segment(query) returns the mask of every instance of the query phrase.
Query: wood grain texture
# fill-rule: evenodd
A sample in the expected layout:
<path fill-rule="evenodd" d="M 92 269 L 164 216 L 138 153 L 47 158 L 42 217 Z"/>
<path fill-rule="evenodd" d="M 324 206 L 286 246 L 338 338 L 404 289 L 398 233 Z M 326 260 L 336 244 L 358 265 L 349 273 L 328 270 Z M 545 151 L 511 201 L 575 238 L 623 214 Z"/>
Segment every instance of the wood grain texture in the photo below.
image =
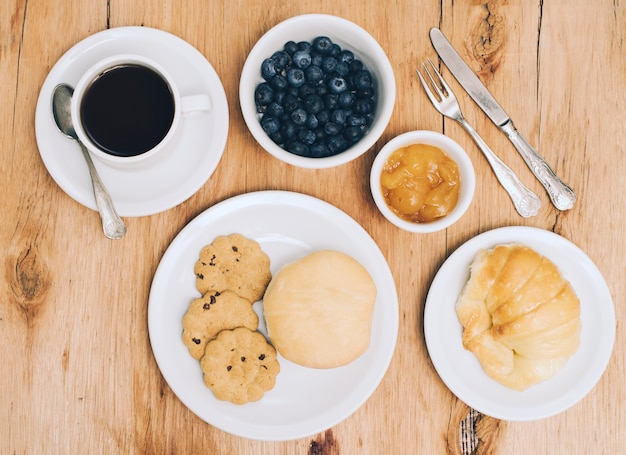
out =
<path fill-rule="evenodd" d="M 625 238 L 624 234 L 626 155 L 624 146 L 626 105 L 626 11 L 621 0 L 410 1 L 383 2 L 350 0 L 268 3 L 246 0 L 211 2 L 200 0 L 4 0 L 0 5 L 0 171 L 3 193 L 0 199 L 0 247 L 3 252 L 0 286 L 0 453 L 57 454 L 75 453 L 174 454 L 191 453 L 293 455 L 442 453 L 463 454 L 461 428 L 472 421 L 473 453 L 620 453 L 626 445 L 626 360 L 626 341 L 621 324 L 626 316 Z M 266 188 L 299 191 L 330 202 L 351 215 L 371 234 L 388 260 L 399 294 L 400 320 L 397 349 L 385 378 L 370 399 L 349 418 L 319 435 L 290 442 L 258 442 L 231 436 L 201 421 L 178 400 L 160 374 L 150 348 L 147 329 L 147 302 L 152 278 L 162 254 L 181 228 L 209 206 L 235 195 Z M 65 194 L 50 177 L 38 153 L 33 118 L 40 88 L 54 63 L 73 45 L 99 30 L 126 25 L 142 25 L 166 30 L 188 41 L 207 57 L 222 80 L 228 98 L 230 126 L 225 153 L 215 173 L 199 191 L 179 206 L 154 216 L 127 219 L 128 235 L 118 242 L 103 238 L 97 213 L 82 206 Z M 614 353 L 599 384 L 580 402 L 562 414 L 533 423 L 502 422 L 474 413 L 448 391 L 430 363 L 423 336 L 423 310 L 428 287 L 440 265 L 461 243 L 489 229 L 511 225 L 533 226 L 556 232 L 580 246 L 598 266 L 607 281 L 615 303 L 618 325 Z M 314 171 L 295 168 L 279 162 L 259 148 L 246 128 L 239 108 L 238 83 L 245 58 L 257 39 L 272 26 L 289 17 L 312 12 L 335 14 L 358 23 L 374 36 L 388 54 L 396 75 L 397 99 L 392 119 L 382 138 L 361 158 L 338 168 Z M 416 128 L 442 131 L 466 148 L 477 171 L 476 198 L 465 217 L 444 232 L 426 235 L 409 234 L 392 226 L 379 215 L 369 194 L 368 171 L 378 150 L 393 136 Z M 539 215 L 530 219 L 520 218 L 477 148 L 458 125 L 441 117 L 428 102 L 413 71 L 426 58 L 437 59 L 427 34 L 432 26 L 439 26 L 515 121 L 516 126 L 579 195 L 574 210 L 558 212 L 506 137 L 494 127 L 444 68 L 443 73 L 457 95 L 467 118 L 497 153 L 544 202 Z"/>

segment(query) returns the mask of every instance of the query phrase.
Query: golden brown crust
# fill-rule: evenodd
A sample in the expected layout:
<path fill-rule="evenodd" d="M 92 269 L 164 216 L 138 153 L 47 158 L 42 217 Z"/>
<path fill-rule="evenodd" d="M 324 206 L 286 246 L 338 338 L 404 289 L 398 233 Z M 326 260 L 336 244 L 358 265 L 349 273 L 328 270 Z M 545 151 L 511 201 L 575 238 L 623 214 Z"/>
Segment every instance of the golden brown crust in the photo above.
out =
<path fill-rule="evenodd" d="M 464 330 L 462 339 L 464 347 L 474 353 L 489 376 L 509 387 L 520 390 L 552 377 L 578 348 L 580 335 L 580 303 L 571 285 L 561 275 L 556 265 L 530 248 L 516 244 L 497 246 L 489 251 L 482 250 L 476 256 L 470 267 L 471 276 L 457 300 L 456 311 Z"/>

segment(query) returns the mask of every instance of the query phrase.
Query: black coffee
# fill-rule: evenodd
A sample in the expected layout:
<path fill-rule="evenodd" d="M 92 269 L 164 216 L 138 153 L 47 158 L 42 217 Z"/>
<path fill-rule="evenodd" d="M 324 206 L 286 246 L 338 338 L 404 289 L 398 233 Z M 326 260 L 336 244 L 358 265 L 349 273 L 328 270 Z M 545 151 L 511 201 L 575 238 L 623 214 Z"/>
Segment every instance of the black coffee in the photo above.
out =
<path fill-rule="evenodd" d="M 174 99 L 168 84 L 162 77 L 150 68 L 138 65 L 129 64 L 116 66 L 98 76 L 84 94 L 80 108 L 80 113 L 84 130 L 92 141 L 102 150 L 112 155 L 128 157 L 144 153 L 160 143 L 170 129 L 174 116 Z"/>

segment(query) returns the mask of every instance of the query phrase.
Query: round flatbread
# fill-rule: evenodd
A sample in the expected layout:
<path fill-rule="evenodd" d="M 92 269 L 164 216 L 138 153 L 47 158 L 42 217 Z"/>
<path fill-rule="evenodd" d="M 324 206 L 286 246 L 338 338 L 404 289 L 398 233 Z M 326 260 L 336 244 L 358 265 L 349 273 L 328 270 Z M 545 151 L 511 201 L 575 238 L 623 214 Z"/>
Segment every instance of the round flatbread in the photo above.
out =
<path fill-rule="evenodd" d="M 277 351 L 285 358 L 300 365 L 316 368 L 332 368 L 348 364 L 360 356 L 369 347 L 372 318 L 377 291 L 374 282 L 365 268 L 353 258 L 340 252 L 327 250 L 316 252 L 283 267 L 270 282 L 264 297 L 264 315 L 269 336 Z"/>

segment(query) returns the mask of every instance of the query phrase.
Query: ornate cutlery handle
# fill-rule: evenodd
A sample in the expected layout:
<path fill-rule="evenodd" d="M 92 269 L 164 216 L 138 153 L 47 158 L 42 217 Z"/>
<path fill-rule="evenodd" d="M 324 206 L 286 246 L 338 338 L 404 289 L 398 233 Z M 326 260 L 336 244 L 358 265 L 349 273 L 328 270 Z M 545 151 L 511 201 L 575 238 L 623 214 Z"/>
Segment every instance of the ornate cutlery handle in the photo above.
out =
<path fill-rule="evenodd" d="M 492 168 L 498 180 L 510 196 L 518 213 L 523 217 L 529 217 L 537 214 L 541 206 L 541 201 L 539 197 L 522 183 L 516 175 L 489 147 L 482 139 L 470 124 L 462 117 L 459 122 L 472 138 L 484 155 Z"/>
<path fill-rule="evenodd" d="M 567 210 L 572 208 L 576 199 L 576 195 L 572 188 L 558 178 L 550 166 L 516 129 L 513 123 L 510 121 L 500 128 L 504 131 L 538 180 L 542 183 L 555 207 L 560 210 Z"/>
<path fill-rule="evenodd" d="M 125 224 L 116 211 L 110 196 L 102 182 L 90 156 L 84 145 L 78 141 L 87 164 L 92 181 L 94 194 L 99 213 L 102 221 L 103 230 L 106 237 L 112 239 L 119 239 L 125 235 L 127 229 Z"/>

